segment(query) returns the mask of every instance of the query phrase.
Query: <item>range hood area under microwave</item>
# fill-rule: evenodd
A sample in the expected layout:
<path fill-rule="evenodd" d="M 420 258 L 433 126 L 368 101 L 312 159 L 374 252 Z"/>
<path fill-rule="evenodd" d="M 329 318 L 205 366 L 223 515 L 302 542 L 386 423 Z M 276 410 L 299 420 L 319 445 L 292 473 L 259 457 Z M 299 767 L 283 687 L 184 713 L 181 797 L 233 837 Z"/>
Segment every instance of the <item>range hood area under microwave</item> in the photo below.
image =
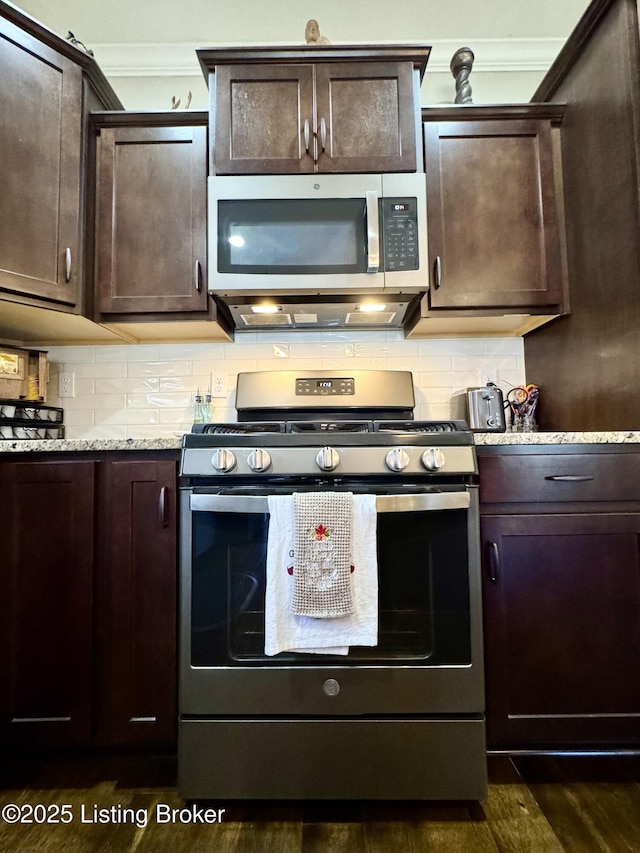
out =
<path fill-rule="evenodd" d="M 228 308 L 237 330 L 282 329 L 400 328 L 428 286 L 426 211 L 426 182 L 424 173 L 400 173 L 394 174 L 217 176 L 209 178 L 209 291 Z"/>

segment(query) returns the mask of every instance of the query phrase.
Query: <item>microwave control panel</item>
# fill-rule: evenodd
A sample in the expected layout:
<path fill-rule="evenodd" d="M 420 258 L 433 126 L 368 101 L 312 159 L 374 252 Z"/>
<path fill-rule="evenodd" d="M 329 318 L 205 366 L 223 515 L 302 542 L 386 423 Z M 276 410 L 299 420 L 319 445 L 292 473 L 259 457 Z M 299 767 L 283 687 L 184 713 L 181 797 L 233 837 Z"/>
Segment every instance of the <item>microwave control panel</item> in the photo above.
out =
<path fill-rule="evenodd" d="M 383 239 L 384 265 L 385 271 L 417 270 L 419 266 L 418 249 L 418 232 L 417 199 L 409 197 L 397 198 L 384 197 L 381 201 L 381 216 Z"/>

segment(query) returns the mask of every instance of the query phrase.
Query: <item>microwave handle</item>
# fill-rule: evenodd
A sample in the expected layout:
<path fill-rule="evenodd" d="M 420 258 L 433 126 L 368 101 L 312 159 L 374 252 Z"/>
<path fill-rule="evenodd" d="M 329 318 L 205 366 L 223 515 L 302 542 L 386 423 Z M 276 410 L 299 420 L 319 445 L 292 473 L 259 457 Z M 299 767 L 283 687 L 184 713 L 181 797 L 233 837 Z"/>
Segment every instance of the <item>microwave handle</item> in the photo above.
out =
<path fill-rule="evenodd" d="M 378 202 L 379 196 L 376 191 L 366 191 L 366 198 L 367 241 L 367 273 L 378 273 L 380 264 L 380 239 L 379 216 Z"/>

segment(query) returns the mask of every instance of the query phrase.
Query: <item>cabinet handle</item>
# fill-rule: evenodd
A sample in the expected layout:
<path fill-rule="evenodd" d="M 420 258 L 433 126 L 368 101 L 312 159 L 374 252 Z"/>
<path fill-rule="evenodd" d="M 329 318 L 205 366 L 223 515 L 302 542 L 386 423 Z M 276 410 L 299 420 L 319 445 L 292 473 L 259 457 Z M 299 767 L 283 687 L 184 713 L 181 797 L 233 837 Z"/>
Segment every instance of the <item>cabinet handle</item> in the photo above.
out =
<path fill-rule="evenodd" d="M 435 289 L 439 289 L 441 285 L 442 272 L 441 267 L 441 260 L 440 256 L 436 256 L 434 263 L 434 285 Z"/>
<path fill-rule="evenodd" d="M 71 275 L 72 257 L 71 250 L 68 246 L 65 251 L 65 279 L 66 283 L 69 283 L 71 279 Z"/>
<path fill-rule="evenodd" d="M 591 481 L 595 479 L 593 475 L 570 475 L 553 475 L 545 476 L 545 480 L 549 481 L 564 482 L 584 482 Z"/>
<path fill-rule="evenodd" d="M 500 574 L 500 558 L 498 544 L 490 541 L 488 551 L 489 575 L 489 579 L 492 583 L 497 584 Z"/>
<path fill-rule="evenodd" d="M 201 291 L 201 268 L 200 261 L 196 260 L 194 264 L 194 279 L 195 289 L 199 294 Z"/>
<path fill-rule="evenodd" d="M 304 132 L 303 130 L 304 135 L 305 149 L 307 155 L 309 154 L 310 138 L 310 129 L 309 120 L 305 118 L 304 125 Z"/>
<path fill-rule="evenodd" d="M 15 717 L 10 721 L 13 723 L 39 723 L 62 722 L 70 722 L 72 717 L 68 716 L 66 717 Z"/>
<path fill-rule="evenodd" d="M 326 122 L 323 116 L 320 121 L 320 130 L 321 152 L 325 154 L 326 142 Z"/>
<path fill-rule="evenodd" d="M 160 491 L 158 512 L 159 510 L 159 522 L 161 528 L 165 528 L 168 526 L 167 511 L 167 506 L 168 502 L 167 499 L 168 487 L 162 486 Z"/>

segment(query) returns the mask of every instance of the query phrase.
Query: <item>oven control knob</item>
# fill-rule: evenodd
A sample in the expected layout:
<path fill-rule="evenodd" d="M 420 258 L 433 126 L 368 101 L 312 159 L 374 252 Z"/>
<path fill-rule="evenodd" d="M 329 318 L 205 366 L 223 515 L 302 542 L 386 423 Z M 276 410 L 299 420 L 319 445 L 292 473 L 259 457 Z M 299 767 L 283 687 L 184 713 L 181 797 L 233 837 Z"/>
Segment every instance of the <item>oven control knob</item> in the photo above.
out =
<path fill-rule="evenodd" d="M 316 463 L 321 470 L 326 471 L 332 471 L 338 466 L 340 459 L 338 452 L 333 447 L 323 447 L 318 453 L 316 457 Z"/>
<path fill-rule="evenodd" d="M 211 464 L 214 469 L 219 472 L 224 473 L 228 472 L 234 469 L 237 461 L 235 455 L 231 450 L 225 448 L 221 448 L 216 450 L 211 459 Z"/>
<path fill-rule="evenodd" d="M 270 454 L 265 449 L 257 448 L 250 453 L 247 460 L 249 468 L 253 471 L 259 473 L 267 471 L 271 465 L 272 461 Z"/>
<path fill-rule="evenodd" d="M 402 472 L 409 464 L 410 460 L 409 456 L 405 450 L 401 448 L 395 448 L 387 453 L 385 461 L 388 468 L 394 472 Z"/>
<path fill-rule="evenodd" d="M 421 462 L 425 469 L 432 471 L 436 471 L 443 467 L 446 461 L 444 452 L 439 448 L 432 447 L 424 451 L 421 456 Z"/>

